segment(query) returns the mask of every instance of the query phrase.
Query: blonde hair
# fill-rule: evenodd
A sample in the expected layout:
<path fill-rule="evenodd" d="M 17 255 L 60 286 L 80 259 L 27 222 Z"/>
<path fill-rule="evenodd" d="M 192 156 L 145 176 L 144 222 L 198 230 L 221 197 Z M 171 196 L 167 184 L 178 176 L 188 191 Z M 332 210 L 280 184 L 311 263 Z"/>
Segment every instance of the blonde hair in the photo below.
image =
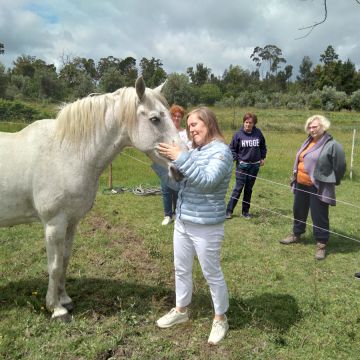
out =
<path fill-rule="evenodd" d="M 187 115 L 186 119 L 187 121 L 190 115 L 196 114 L 200 120 L 204 123 L 208 130 L 208 132 L 205 140 L 208 144 L 211 140 L 215 139 L 219 140 L 225 143 L 225 139 L 219 127 L 217 119 L 215 113 L 210 110 L 209 108 L 205 107 L 200 107 L 193 110 Z M 188 124 L 186 124 L 186 129 L 189 140 L 191 138 L 189 130 Z M 192 147 L 197 149 L 198 145 L 192 141 Z"/>
<path fill-rule="evenodd" d="M 320 126 L 323 131 L 327 131 L 330 127 L 331 123 L 330 122 L 325 116 L 321 115 L 313 115 L 306 120 L 304 128 L 306 133 L 310 134 L 309 133 L 309 129 L 308 128 L 311 123 L 316 120 L 318 121 Z"/>

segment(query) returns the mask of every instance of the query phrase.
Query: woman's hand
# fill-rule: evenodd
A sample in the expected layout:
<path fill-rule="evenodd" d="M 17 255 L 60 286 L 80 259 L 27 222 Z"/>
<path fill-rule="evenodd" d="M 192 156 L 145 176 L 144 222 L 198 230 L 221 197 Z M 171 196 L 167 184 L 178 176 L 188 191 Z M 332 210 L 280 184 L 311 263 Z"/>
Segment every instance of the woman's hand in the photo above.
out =
<path fill-rule="evenodd" d="M 157 147 L 159 154 L 173 161 L 174 160 L 176 160 L 181 152 L 181 149 L 178 145 L 174 144 L 159 143 Z"/>

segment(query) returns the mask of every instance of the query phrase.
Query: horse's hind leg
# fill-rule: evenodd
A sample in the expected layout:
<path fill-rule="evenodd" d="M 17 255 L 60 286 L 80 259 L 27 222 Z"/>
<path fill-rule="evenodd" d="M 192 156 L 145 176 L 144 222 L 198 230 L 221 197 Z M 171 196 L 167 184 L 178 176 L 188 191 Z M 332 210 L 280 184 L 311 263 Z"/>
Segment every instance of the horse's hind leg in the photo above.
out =
<path fill-rule="evenodd" d="M 72 300 L 68 295 L 66 291 L 66 273 L 70 258 L 71 254 L 73 241 L 76 228 L 76 224 L 72 224 L 68 226 L 66 233 L 64 248 L 63 267 L 63 271 L 59 281 L 59 297 L 61 305 L 65 307 L 68 311 L 72 311 L 74 307 Z"/>
<path fill-rule="evenodd" d="M 59 286 L 60 280 L 63 275 L 64 267 L 64 262 L 63 264 L 65 246 L 64 245 L 67 226 L 67 222 L 64 215 L 58 215 L 45 224 L 46 249 L 47 249 L 49 280 L 48 289 L 46 297 L 46 305 L 49 311 L 53 312 L 52 318 L 59 318 L 68 321 L 71 319 L 67 309 L 61 305 L 59 297 Z"/>

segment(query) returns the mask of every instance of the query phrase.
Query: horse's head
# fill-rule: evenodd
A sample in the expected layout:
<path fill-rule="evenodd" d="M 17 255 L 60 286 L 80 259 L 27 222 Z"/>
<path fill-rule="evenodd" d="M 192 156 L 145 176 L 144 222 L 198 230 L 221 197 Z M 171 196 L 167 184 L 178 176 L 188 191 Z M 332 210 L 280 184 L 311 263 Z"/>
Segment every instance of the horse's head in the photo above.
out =
<path fill-rule="evenodd" d="M 171 118 L 166 101 L 161 93 L 164 83 L 155 89 L 146 88 L 144 80 L 141 77 L 136 80 L 135 87 L 138 100 L 138 104 L 136 112 L 137 131 L 133 131 L 132 142 L 135 147 L 144 152 L 155 162 L 167 167 L 168 165 L 171 176 L 178 180 L 182 176 L 175 168 L 168 159 L 160 155 L 157 150 L 157 143 L 174 143 L 179 145 L 185 152 L 185 147 L 180 138 Z"/>

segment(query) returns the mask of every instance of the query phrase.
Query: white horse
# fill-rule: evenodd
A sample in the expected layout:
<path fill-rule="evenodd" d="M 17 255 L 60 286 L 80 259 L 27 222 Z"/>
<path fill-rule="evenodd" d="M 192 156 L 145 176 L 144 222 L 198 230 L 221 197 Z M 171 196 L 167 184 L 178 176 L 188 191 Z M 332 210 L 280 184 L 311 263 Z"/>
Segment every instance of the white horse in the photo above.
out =
<path fill-rule="evenodd" d="M 161 86 L 153 90 L 146 88 L 143 79 L 139 78 L 135 84 L 135 88 L 123 88 L 111 93 L 87 97 L 63 107 L 56 118 L 36 121 L 17 133 L 0 133 L 0 226 L 8 226 L 39 221 L 44 225 L 48 265 L 49 280 L 46 301 L 47 309 L 52 312 L 52 318 L 60 318 L 66 321 L 71 319 L 69 312 L 73 308 L 73 304 L 65 289 L 65 278 L 71 252 L 74 234 L 78 223 L 91 208 L 95 198 L 101 173 L 124 147 L 133 146 L 144 152 L 155 162 L 171 167 L 168 160 L 160 156 L 156 150 L 156 144 L 161 142 L 182 144 L 168 112 L 164 98 L 160 94 Z"/>

